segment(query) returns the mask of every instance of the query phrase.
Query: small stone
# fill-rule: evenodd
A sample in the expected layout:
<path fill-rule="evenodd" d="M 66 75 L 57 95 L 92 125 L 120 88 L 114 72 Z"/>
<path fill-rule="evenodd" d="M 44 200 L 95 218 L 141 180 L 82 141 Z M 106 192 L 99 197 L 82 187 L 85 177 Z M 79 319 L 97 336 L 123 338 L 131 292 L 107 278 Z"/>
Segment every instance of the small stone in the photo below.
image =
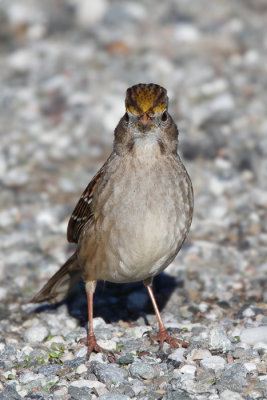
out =
<path fill-rule="evenodd" d="M 259 350 L 260 349 L 265 350 L 265 354 L 267 351 L 267 343 L 265 342 L 266 343 L 262 342 L 260 342 L 256 343 L 253 347 L 253 349 Z"/>
<path fill-rule="evenodd" d="M 181 348 L 177 348 L 179 349 L 174 350 L 168 358 L 175 361 L 180 362 L 184 362 L 185 360 L 184 354 L 185 350 L 186 349 Z"/>
<path fill-rule="evenodd" d="M 103 354 L 101 353 L 92 353 L 90 356 L 90 361 L 94 362 L 98 362 L 103 363 Z"/>
<path fill-rule="evenodd" d="M 131 328 L 131 335 L 136 338 L 142 338 L 144 334 L 145 333 L 152 330 L 152 327 L 150 326 L 138 326 Z"/>
<path fill-rule="evenodd" d="M 220 395 L 220 400 L 243 400 L 243 397 L 238 393 L 234 392 L 230 390 L 224 390 Z"/>
<path fill-rule="evenodd" d="M 86 387 L 87 386 L 78 387 L 71 385 L 68 390 L 68 394 L 72 396 L 70 397 L 74 400 L 88 400 L 92 399 L 91 391 L 90 388 Z"/>
<path fill-rule="evenodd" d="M 211 348 L 211 349 L 218 350 L 227 351 L 231 350 L 232 346 L 231 342 L 228 338 L 224 329 L 222 328 L 215 328 L 211 330 L 209 334 L 209 344 Z"/>
<path fill-rule="evenodd" d="M 100 382 L 106 383 L 108 382 L 118 384 L 124 382 L 128 375 L 126 371 L 118 366 L 113 364 L 113 365 L 107 364 L 109 365 L 105 365 L 98 362 L 95 362 L 93 366 L 92 367 L 92 371 L 96 376 Z"/>
<path fill-rule="evenodd" d="M 105 394 L 98 397 L 98 400 L 130 400 L 130 397 L 129 397 L 125 395 L 112 393 L 107 393 L 109 394 Z"/>
<path fill-rule="evenodd" d="M 28 174 L 23 171 L 24 170 L 14 168 L 14 169 L 9 170 L 4 176 L 2 179 L 3 183 L 8 187 L 18 187 L 23 186 L 29 181 L 29 177 Z"/>
<path fill-rule="evenodd" d="M 5 390 L 0 394 L 0 399 L 3 400 L 19 400 L 23 398 L 18 394 L 18 393 L 15 387 L 15 385 L 11 384 L 13 385 L 10 385 L 6 386 Z"/>
<path fill-rule="evenodd" d="M 257 370 L 260 375 L 261 373 L 263 377 L 266 378 L 267 374 L 267 363 L 266 365 L 264 364 L 257 364 Z"/>
<path fill-rule="evenodd" d="M 125 356 L 121 356 L 118 360 L 118 363 L 122 365 L 126 364 L 130 364 L 134 362 L 134 357 L 130 355 L 123 355 Z"/>
<path fill-rule="evenodd" d="M 19 212 L 17 208 L 13 207 L 10 208 L 5 210 L 1 212 L 0 213 L 0 227 L 3 228 L 7 228 L 8 226 L 12 226 L 12 224 L 16 222 L 16 219 L 19 219 Z"/>
<path fill-rule="evenodd" d="M 129 370 L 132 377 L 140 378 L 145 379 L 152 379 L 158 376 L 158 371 L 151 365 L 147 363 L 143 362 L 135 362 L 130 366 Z"/>
<path fill-rule="evenodd" d="M 43 226 L 50 226 L 54 223 L 56 218 L 55 217 L 53 210 L 49 209 L 50 210 L 44 210 L 40 211 L 36 217 L 36 221 L 38 225 Z"/>
<path fill-rule="evenodd" d="M 53 398 L 53 400 L 60 400 L 66 396 L 67 396 L 68 392 L 68 388 L 65 386 L 63 386 L 54 391 Z"/>
<path fill-rule="evenodd" d="M 63 362 L 70 361 L 74 359 L 74 356 L 72 352 L 68 351 L 69 352 L 64 352 L 64 353 L 60 358 L 61 361 Z"/>
<path fill-rule="evenodd" d="M 85 361 L 83 357 L 79 357 L 79 358 L 77 357 L 72 360 L 66 361 L 64 366 L 76 369 L 79 365 L 84 364 Z"/>
<path fill-rule="evenodd" d="M 257 368 L 255 364 L 251 362 L 246 362 L 248 363 L 244 363 L 244 367 L 250 372 L 257 370 Z"/>
<path fill-rule="evenodd" d="M 63 337 L 61 336 L 54 336 L 46 342 L 48 346 L 49 345 L 50 345 L 54 343 L 58 344 L 63 343 L 65 343 L 65 341 Z"/>
<path fill-rule="evenodd" d="M 82 358 L 86 357 L 87 353 L 88 349 L 87 351 L 87 346 L 85 346 L 81 348 L 75 352 L 75 358 Z"/>
<path fill-rule="evenodd" d="M 181 373 L 184 374 L 195 375 L 196 370 L 196 366 L 192 365 L 189 365 L 187 364 L 183 366 L 180 370 Z"/>
<path fill-rule="evenodd" d="M 36 374 L 32 372 L 27 372 L 25 373 L 21 373 L 20 378 L 21 385 L 22 384 L 26 384 L 30 382 L 35 381 L 35 380 L 44 378 L 44 375 L 42 374 Z"/>
<path fill-rule="evenodd" d="M 107 386 L 103 383 L 96 380 L 89 380 L 91 379 L 86 380 L 80 379 L 82 380 L 74 381 L 72 382 L 70 386 L 74 388 L 86 388 L 87 392 L 90 392 L 90 389 L 94 389 L 93 388 L 100 392 L 105 393 L 106 387 Z"/>
<path fill-rule="evenodd" d="M 7 294 L 7 289 L 3 287 L 0 287 L 0 301 L 2 301 L 6 298 Z M 1 272 L 0 275 L 1 277 Z"/>
<path fill-rule="evenodd" d="M 87 373 L 87 368 L 85 364 L 81 364 L 81 366 L 80 364 L 76 370 L 76 373 L 81 374 L 85 373 L 86 371 Z"/>
<path fill-rule="evenodd" d="M 93 319 L 93 327 L 94 329 L 101 328 L 99 329 L 107 327 L 107 325 L 103 318 L 99 317 L 97 317 Z"/>
<path fill-rule="evenodd" d="M 176 41 L 184 43 L 190 43 L 195 42 L 199 40 L 200 34 L 198 30 L 194 25 L 187 23 L 183 23 L 181 24 L 177 24 L 175 29 L 174 30 L 174 37 Z"/>
<path fill-rule="evenodd" d="M 201 360 L 200 365 L 205 369 L 210 370 L 214 370 L 215 372 L 215 373 L 219 371 L 224 370 L 226 362 L 222 357 L 218 356 L 212 356 Z"/>
<path fill-rule="evenodd" d="M 43 365 L 39 367 L 37 371 L 38 373 L 43 375 L 47 377 L 49 377 L 51 375 L 56 375 L 59 369 L 59 365 L 55 364 L 49 364 L 47 365 Z"/>
<path fill-rule="evenodd" d="M 26 49 L 20 49 L 16 51 L 15 51 L 9 56 L 8 63 L 10 68 L 16 72 L 21 73 L 25 73 L 32 69 L 33 63 L 33 54 L 30 50 Z"/>
<path fill-rule="evenodd" d="M 101 382 L 96 381 L 92 380 L 80 379 L 81 380 L 72 381 L 70 386 L 73 387 L 80 388 L 84 387 L 91 388 L 96 387 L 101 388 L 106 386 Z"/>
<path fill-rule="evenodd" d="M 246 350 L 242 348 L 239 347 L 235 349 L 233 353 L 233 358 L 236 359 L 240 359 L 242 361 L 248 360 L 251 356 L 249 352 Z"/>
<path fill-rule="evenodd" d="M 228 390 L 232 390 L 234 392 L 243 392 L 243 387 L 249 386 L 248 385 L 248 383 L 246 379 L 247 371 L 244 366 L 240 363 L 236 363 L 232 365 L 229 364 L 222 374 L 216 385 L 218 389 L 222 391 L 228 389 Z"/>
<path fill-rule="evenodd" d="M 98 345 L 106 350 L 111 351 L 111 352 L 116 350 L 116 346 L 117 346 L 115 341 L 111 340 L 98 339 Z"/>
<path fill-rule="evenodd" d="M 25 341 L 29 343 L 34 342 L 41 342 L 47 337 L 49 333 L 47 328 L 44 326 L 34 326 L 29 328 L 25 331 L 23 336 Z"/>
<path fill-rule="evenodd" d="M 267 326 L 261 326 L 259 327 L 253 328 L 249 328 L 245 329 L 241 332 L 240 337 L 241 342 L 248 343 L 246 344 L 254 345 L 259 342 L 267 343 Z"/>
<path fill-rule="evenodd" d="M 205 349 L 196 349 L 198 350 L 194 350 L 192 354 L 192 357 L 191 357 L 193 361 L 206 359 L 212 356 L 210 351 Z"/>
<path fill-rule="evenodd" d="M 192 400 L 192 397 L 187 394 L 186 394 L 184 390 L 180 391 L 178 391 L 170 392 L 168 395 L 167 399 L 170 400 Z"/>
<path fill-rule="evenodd" d="M 123 394 L 130 397 L 130 398 L 134 398 L 135 397 L 135 393 L 133 389 L 130 385 L 124 385 L 123 390 Z"/>
<path fill-rule="evenodd" d="M 100 0 L 96 2 L 93 0 L 80 0 L 76 2 L 75 1 L 76 7 L 76 20 L 79 26 L 84 29 L 88 29 L 88 27 L 92 26 L 101 20 L 107 8 L 107 4 L 106 0 Z"/>
<path fill-rule="evenodd" d="M 267 191 L 264 191 L 260 189 L 257 188 L 253 190 L 252 196 L 253 200 L 257 206 L 264 208 L 267 208 Z"/>
<path fill-rule="evenodd" d="M 254 316 L 255 316 L 255 312 L 254 311 L 251 307 L 247 307 L 243 312 L 244 313 L 242 313 L 244 317 L 249 317 L 247 318 Z"/>

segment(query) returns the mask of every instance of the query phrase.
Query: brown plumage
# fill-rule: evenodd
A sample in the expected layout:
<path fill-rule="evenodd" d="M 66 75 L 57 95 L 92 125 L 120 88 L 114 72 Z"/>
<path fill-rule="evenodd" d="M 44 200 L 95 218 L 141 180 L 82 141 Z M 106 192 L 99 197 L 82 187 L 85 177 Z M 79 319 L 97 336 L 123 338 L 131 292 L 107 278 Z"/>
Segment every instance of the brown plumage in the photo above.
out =
<path fill-rule="evenodd" d="M 175 257 L 184 242 L 190 227 L 193 211 L 193 193 L 190 179 L 177 153 L 178 143 L 178 130 L 167 110 L 168 106 L 167 92 L 164 88 L 153 84 L 138 84 L 127 90 L 126 101 L 126 113 L 116 128 L 113 151 L 107 161 L 87 186 L 75 208 L 69 222 L 67 236 L 69 241 L 77 243 L 76 251 L 70 258 L 33 299 L 32 302 L 53 301 L 61 300 L 81 277 L 85 280 L 88 303 L 89 322 L 88 341 L 88 358 L 92 351 L 107 352 L 97 345 L 92 325 L 93 313 L 93 294 L 98 279 L 121 283 L 142 280 L 148 289 L 159 324 L 159 333 L 156 339 L 162 344 L 165 340 L 173 347 L 178 347 L 180 340 L 169 337 L 162 321 L 152 290 L 152 278 L 165 269 Z M 115 358 L 109 353 L 111 360 Z"/>

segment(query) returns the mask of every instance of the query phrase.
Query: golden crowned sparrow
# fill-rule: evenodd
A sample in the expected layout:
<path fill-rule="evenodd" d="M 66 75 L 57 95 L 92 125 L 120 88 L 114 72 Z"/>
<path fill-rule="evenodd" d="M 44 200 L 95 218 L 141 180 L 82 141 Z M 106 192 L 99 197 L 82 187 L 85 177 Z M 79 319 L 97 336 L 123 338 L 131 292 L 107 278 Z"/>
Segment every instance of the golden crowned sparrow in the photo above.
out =
<path fill-rule="evenodd" d="M 168 104 L 167 92 L 164 88 L 155 84 L 138 84 L 128 89 L 126 95 L 126 111 L 115 130 L 115 137 L 113 151 L 105 163 L 86 188 L 75 208 L 68 224 L 67 239 L 78 244 L 75 252 L 32 300 L 32 302 L 61 301 L 81 277 L 85 280 L 88 303 L 89 326 L 87 342 L 88 346 L 88 359 L 92 351 L 107 352 L 97 344 L 93 329 L 93 294 L 98 280 L 122 283 L 142 280 L 147 288 L 155 311 L 159 326 L 159 332 L 156 338 L 162 345 L 165 340 L 175 349 L 180 342 L 185 346 L 184 342 L 169 336 L 161 318 L 152 289 L 152 279 L 169 265 L 180 249 L 189 231 L 193 212 L 193 194 L 191 181 L 184 166 L 177 153 L 178 141 L 178 130 L 167 110 Z"/>

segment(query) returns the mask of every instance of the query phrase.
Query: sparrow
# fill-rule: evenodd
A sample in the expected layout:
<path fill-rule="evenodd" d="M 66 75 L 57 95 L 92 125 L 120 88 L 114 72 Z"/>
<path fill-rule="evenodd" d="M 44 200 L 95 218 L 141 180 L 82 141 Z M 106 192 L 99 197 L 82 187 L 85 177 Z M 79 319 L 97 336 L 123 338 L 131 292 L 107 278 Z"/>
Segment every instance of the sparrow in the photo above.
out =
<path fill-rule="evenodd" d="M 107 160 L 90 182 L 82 194 L 69 220 L 67 231 L 67 240 L 77 244 L 76 251 L 34 297 L 31 301 L 35 303 L 62 301 L 81 278 L 85 281 L 88 309 L 87 360 L 93 351 L 105 353 L 114 361 L 114 355 L 98 345 L 95 336 L 93 326 L 93 296 L 98 280 L 120 283 L 143 281 L 152 302 L 159 326 L 158 334 L 151 338 L 158 341 L 161 348 L 165 341 L 173 348 L 181 346 L 187 347 L 187 343 L 169 335 L 162 320 L 152 288 L 153 278 L 165 269 L 175 258 L 186 238 L 190 228 L 193 212 L 193 192 L 191 180 L 178 154 L 178 129 L 168 111 L 168 99 L 166 89 L 156 84 L 147 84 L 141 83 L 127 89 L 125 105 L 127 110 L 115 129 L 113 151 Z"/>

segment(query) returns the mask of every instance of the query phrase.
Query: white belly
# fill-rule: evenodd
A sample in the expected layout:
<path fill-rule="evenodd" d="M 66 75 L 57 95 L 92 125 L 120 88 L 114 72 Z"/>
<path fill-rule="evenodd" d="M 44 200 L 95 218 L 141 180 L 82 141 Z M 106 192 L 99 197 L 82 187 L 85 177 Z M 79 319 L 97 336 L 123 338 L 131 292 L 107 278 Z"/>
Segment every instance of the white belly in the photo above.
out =
<path fill-rule="evenodd" d="M 184 204 L 184 200 L 179 192 L 179 180 L 175 180 L 175 175 L 173 184 L 170 190 L 169 183 L 161 169 L 150 171 L 150 179 L 142 179 L 136 175 L 131 181 L 131 187 L 119 203 L 117 209 L 112 208 L 116 218 L 109 239 L 109 248 L 114 257 L 109 257 L 107 268 L 103 269 L 103 275 L 101 279 L 117 282 L 126 282 L 142 280 L 156 275 L 166 268 L 176 255 L 188 231 L 190 224 L 186 215 L 188 211 L 188 204 Z M 156 186 L 153 182 L 157 182 Z"/>
<path fill-rule="evenodd" d="M 88 280 L 96 280 L 100 279 L 120 283 L 143 280 L 155 276 L 167 267 L 177 254 L 188 232 L 191 223 L 190 210 L 192 206 L 192 196 L 190 181 L 185 171 L 179 162 L 158 154 L 153 154 L 146 147 L 146 152 L 139 157 L 123 159 L 112 172 L 116 177 L 116 182 L 120 182 L 120 186 L 110 186 L 109 194 L 99 211 L 99 223 L 92 235 L 88 235 L 89 241 L 96 237 L 98 242 L 91 246 L 94 250 L 94 257 L 80 263 L 86 265 L 85 271 Z"/>
<path fill-rule="evenodd" d="M 117 282 L 125 282 L 143 280 L 149 277 L 154 276 L 161 272 L 166 267 L 176 254 L 178 241 L 178 233 L 176 228 L 173 223 L 169 224 L 167 215 L 162 215 L 162 218 L 156 218 L 150 210 L 146 215 L 132 226 L 129 223 L 125 235 L 125 230 L 121 233 L 119 244 L 115 251 L 119 261 L 119 265 L 110 266 L 110 275 L 109 280 Z"/>

